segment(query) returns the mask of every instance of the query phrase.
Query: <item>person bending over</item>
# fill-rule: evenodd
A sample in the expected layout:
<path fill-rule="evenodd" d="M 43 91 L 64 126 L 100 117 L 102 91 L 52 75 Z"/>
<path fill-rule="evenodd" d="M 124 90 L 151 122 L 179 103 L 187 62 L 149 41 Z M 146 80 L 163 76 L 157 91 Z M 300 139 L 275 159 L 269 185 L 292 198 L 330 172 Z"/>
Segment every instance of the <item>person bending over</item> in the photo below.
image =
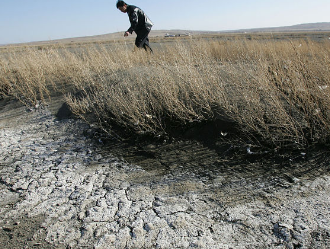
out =
<path fill-rule="evenodd" d="M 146 14 L 140 8 L 133 5 L 128 4 L 123 1 L 119 0 L 116 5 L 119 10 L 124 13 L 128 14 L 131 25 L 130 27 L 124 34 L 125 37 L 134 32 L 137 34 L 136 40 L 135 41 L 135 45 L 139 48 L 143 48 L 147 51 L 153 52 L 149 44 L 149 40 L 148 36 L 150 32 L 153 25 L 153 24 Z"/>

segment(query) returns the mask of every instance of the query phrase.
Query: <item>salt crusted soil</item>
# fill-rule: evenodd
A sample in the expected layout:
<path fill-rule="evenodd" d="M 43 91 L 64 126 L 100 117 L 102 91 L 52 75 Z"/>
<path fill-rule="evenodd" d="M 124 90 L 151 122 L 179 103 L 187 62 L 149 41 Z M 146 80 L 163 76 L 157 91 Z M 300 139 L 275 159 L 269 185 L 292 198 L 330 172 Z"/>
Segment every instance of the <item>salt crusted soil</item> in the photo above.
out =
<path fill-rule="evenodd" d="M 329 157 L 327 151 L 302 152 L 279 161 L 271 158 L 261 159 L 242 157 L 225 157 L 218 151 L 196 140 L 184 140 L 167 143 L 133 145 L 112 142 L 105 145 L 102 138 L 96 139 L 95 130 L 77 119 L 57 119 L 55 106 L 28 110 L 16 102 L 1 100 L 0 108 L 0 248 L 196 248 L 330 248 L 330 196 Z"/>

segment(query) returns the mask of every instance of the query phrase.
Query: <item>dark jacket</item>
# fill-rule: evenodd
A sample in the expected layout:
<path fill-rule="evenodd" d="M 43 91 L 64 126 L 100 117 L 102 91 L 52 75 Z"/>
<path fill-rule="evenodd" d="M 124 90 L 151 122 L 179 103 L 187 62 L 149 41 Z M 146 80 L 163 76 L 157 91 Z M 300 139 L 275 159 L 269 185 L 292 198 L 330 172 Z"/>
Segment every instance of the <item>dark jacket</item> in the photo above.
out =
<path fill-rule="evenodd" d="M 150 31 L 153 25 L 153 24 L 149 18 L 147 16 L 141 9 L 137 7 L 132 5 L 128 5 L 127 8 L 127 14 L 128 14 L 131 25 L 131 26 L 127 31 L 132 34 L 133 31 L 137 32 L 142 31 L 146 29 L 149 31 Z"/>

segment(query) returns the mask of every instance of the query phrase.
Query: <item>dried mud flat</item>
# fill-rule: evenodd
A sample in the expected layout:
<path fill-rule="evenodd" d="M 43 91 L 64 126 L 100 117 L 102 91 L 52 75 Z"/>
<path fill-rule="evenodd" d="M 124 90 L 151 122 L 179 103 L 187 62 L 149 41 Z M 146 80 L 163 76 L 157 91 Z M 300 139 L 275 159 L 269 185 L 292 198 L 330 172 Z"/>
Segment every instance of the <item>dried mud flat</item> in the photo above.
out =
<path fill-rule="evenodd" d="M 329 155 L 325 150 L 293 154 L 280 160 L 273 158 L 230 157 L 222 155 L 224 150 L 213 148 L 197 140 L 182 140 L 169 143 L 131 145 L 123 143 L 108 142 L 105 146 L 103 139 L 95 139 L 95 130 L 77 119 L 57 119 L 55 114 L 60 102 L 37 110 L 28 110 L 16 102 L 0 100 L 0 248 L 330 248 L 330 198 Z"/>

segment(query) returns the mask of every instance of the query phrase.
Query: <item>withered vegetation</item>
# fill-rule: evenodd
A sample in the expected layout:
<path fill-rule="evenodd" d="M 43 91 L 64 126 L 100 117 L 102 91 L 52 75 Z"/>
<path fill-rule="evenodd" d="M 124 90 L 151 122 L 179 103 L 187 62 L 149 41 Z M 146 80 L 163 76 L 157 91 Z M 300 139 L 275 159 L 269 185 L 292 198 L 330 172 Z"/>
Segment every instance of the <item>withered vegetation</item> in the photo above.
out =
<path fill-rule="evenodd" d="M 111 43 L 89 43 L 77 45 L 59 45 L 2 47 L 0 57 L 0 92 L 3 97 L 14 97 L 28 105 L 35 105 L 40 102 L 46 103 L 54 91 L 66 93 L 66 101 L 74 114 L 85 120 L 98 126 L 108 133 L 113 134 L 120 130 L 139 136 L 143 135 L 160 136 L 205 122 L 223 121 L 235 127 L 238 136 L 253 142 L 274 148 L 281 148 L 290 145 L 302 147 L 312 144 L 325 144 L 329 143 L 330 127 L 330 41 L 325 39 L 318 41 L 310 39 L 260 39 L 259 34 L 258 39 L 239 37 L 229 39 L 205 38 L 189 38 L 160 43 L 155 53 L 151 55 L 141 51 L 132 52 L 132 46 L 123 42 Z"/>

